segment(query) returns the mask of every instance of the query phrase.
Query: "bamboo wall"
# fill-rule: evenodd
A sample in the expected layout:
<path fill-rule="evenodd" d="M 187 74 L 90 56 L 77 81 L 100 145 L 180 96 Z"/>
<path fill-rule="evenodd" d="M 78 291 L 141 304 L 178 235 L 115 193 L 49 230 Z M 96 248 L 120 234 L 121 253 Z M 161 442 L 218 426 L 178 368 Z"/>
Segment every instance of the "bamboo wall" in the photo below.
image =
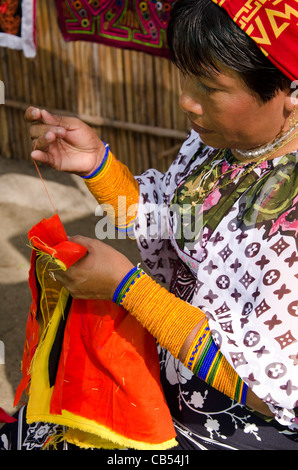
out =
<path fill-rule="evenodd" d="M 36 105 L 59 114 L 70 114 L 78 116 L 95 128 L 98 134 L 104 141 L 109 142 L 112 150 L 136 175 L 151 167 L 164 171 L 173 159 L 187 131 L 187 122 L 178 105 L 179 87 L 177 72 L 168 60 L 135 51 L 124 50 L 87 42 L 65 42 L 59 29 L 55 5 L 53 0 L 38 0 L 36 13 L 37 41 L 37 56 L 33 59 L 26 59 L 22 52 L 0 47 L 0 79 L 4 81 L 6 105 L 0 109 L 0 156 L 7 158 L 30 160 L 31 140 L 23 118 L 25 109 L 30 105 Z"/>

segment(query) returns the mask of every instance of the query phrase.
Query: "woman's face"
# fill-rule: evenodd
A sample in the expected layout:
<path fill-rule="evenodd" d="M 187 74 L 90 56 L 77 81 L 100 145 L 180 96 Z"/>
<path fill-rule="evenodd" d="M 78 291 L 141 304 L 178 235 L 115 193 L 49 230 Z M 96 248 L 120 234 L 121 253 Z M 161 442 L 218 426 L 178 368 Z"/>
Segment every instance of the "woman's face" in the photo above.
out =
<path fill-rule="evenodd" d="M 275 139 L 280 132 L 288 130 L 289 125 L 288 121 L 291 111 L 288 107 L 289 103 L 286 92 L 280 92 L 266 104 L 255 94 L 251 91 L 235 71 L 226 71 L 208 78 L 202 77 L 191 77 L 180 74 L 181 89 L 180 106 L 190 119 L 193 129 L 197 131 L 204 143 L 215 148 L 226 148 L 246 150 L 255 148 L 268 143 Z"/>

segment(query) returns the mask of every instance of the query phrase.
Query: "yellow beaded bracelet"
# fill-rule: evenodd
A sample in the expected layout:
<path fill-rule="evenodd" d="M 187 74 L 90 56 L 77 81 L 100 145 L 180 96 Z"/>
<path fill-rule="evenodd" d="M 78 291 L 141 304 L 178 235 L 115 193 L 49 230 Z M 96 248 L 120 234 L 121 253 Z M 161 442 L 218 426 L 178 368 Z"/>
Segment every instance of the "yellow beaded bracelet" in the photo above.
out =
<path fill-rule="evenodd" d="M 221 353 L 214 341 L 204 313 L 199 309 L 176 297 L 158 284 L 141 270 L 134 268 L 124 279 L 115 292 L 115 301 L 127 310 L 156 338 L 160 345 L 170 351 L 174 357 L 178 358 L 182 347 L 192 331 L 201 323 L 184 361 L 184 365 L 205 382 L 231 398 L 245 405 L 247 386 Z"/>
<path fill-rule="evenodd" d="M 146 274 L 144 272 L 134 283 L 130 285 L 120 304 L 133 315 L 158 341 L 161 346 L 169 350 L 174 357 L 178 358 L 179 353 L 185 341 L 193 330 L 205 316 L 203 312 L 199 309 L 178 298 L 173 294 L 169 292 L 158 284 Z"/>
<path fill-rule="evenodd" d="M 116 227 L 124 229 L 130 225 L 135 219 L 138 207 L 139 193 L 139 187 L 137 182 L 127 167 L 114 157 L 110 150 L 106 160 L 101 170 L 93 177 L 85 180 L 85 184 L 89 190 L 102 207 Z"/>

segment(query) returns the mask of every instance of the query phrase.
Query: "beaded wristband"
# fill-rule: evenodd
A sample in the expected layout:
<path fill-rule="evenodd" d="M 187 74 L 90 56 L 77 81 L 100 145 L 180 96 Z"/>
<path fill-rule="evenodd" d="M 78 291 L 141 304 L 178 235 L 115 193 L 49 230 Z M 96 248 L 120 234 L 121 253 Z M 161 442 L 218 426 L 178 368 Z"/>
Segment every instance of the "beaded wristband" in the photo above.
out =
<path fill-rule="evenodd" d="M 200 327 L 185 359 L 184 365 L 205 382 L 240 403 L 245 404 L 246 398 L 247 386 L 238 375 L 219 350 L 214 341 L 204 313 L 197 308 L 178 298 L 164 289 L 138 268 L 134 267 L 123 279 L 114 293 L 113 301 L 127 309 L 157 340 L 161 346 L 169 350 L 177 359 L 182 346 L 194 327 L 202 322 Z"/>
<path fill-rule="evenodd" d="M 85 178 L 85 183 L 87 187 L 107 215 L 110 221 L 119 231 L 124 232 L 131 238 L 134 238 L 133 228 L 138 207 L 139 195 L 139 186 L 136 180 L 126 166 L 114 157 L 113 153 L 107 148 L 106 154 L 103 164 L 92 178 Z"/>
<path fill-rule="evenodd" d="M 86 176 L 81 175 L 80 174 L 81 178 L 86 179 L 86 180 L 91 179 L 98 175 L 103 169 L 105 165 L 108 158 L 109 152 L 109 145 L 104 143 L 105 145 L 105 154 L 98 168 L 94 170 L 91 174 Z"/>
<path fill-rule="evenodd" d="M 157 283 L 142 271 L 138 273 L 132 270 L 118 287 L 114 297 L 132 315 L 155 337 L 161 346 L 169 350 L 174 357 L 178 358 L 182 347 L 186 339 L 193 330 L 205 317 L 204 313 L 199 309 L 178 298 Z M 129 281 L 134 277 L 132 282 Z"/>
<path fill-rule="evenodd" d="M 211 332 L 207 325 L 207 321 L 206 320 L 197 334 L 184 363 L 184 365 L 192 371 L 198 377 L 214 388 L 242 404 L 246 403 L 247 386 L 228 362 L 216 345 L 212 337 Z"/>
<path fill-rule="evenodd" d="M 203 323 L 196 336 L 191 348 L 189 350 L 184 362 L 184 364 L 188 369 L 193 370 L 194 365 L 197 363 L 198 359 L 201 355 L 203 348 L 204 347 L 206 342 L 210 335 L 210 328 L 209 328 L 207 320 L 205 319 Z"/>
<path fill-rule="evenodd" d="M 120 305 L 125 297 L 126 293 L 127 292 L 128 292 L 131 285 L 135 282 L 136 278 L 139 278 L 140 276 L 145 274 L 143 270 L 137 267 L 135 267 L 130 270 L 122 280 L 118 286 L 114 293 L 113 300 L 115 304 Z"/>

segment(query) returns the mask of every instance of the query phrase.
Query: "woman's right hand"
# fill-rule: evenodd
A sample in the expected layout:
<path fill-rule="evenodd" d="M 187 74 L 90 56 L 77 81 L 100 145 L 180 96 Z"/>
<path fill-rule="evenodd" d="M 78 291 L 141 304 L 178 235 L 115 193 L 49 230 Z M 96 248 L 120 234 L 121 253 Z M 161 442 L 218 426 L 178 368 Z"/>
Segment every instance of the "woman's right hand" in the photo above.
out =
<path fill-rule="evenodd" d="M 34 141 L 34 149 L 30 156 L 35 160 L 41 162 L 54 168 L 59 171 L 63 171 L 77 174 L 84 176 L 90 174 L 100 165 L 105 153 L 105 145 L 96 134 L 93 129 L 76 117 L 58 116 L 51 114 L 45 110 L 40 110 L 39 108 L 29 107 L 25 113 L 25 119 L 30 125 L 30 133 L 31 137 Z"/>

